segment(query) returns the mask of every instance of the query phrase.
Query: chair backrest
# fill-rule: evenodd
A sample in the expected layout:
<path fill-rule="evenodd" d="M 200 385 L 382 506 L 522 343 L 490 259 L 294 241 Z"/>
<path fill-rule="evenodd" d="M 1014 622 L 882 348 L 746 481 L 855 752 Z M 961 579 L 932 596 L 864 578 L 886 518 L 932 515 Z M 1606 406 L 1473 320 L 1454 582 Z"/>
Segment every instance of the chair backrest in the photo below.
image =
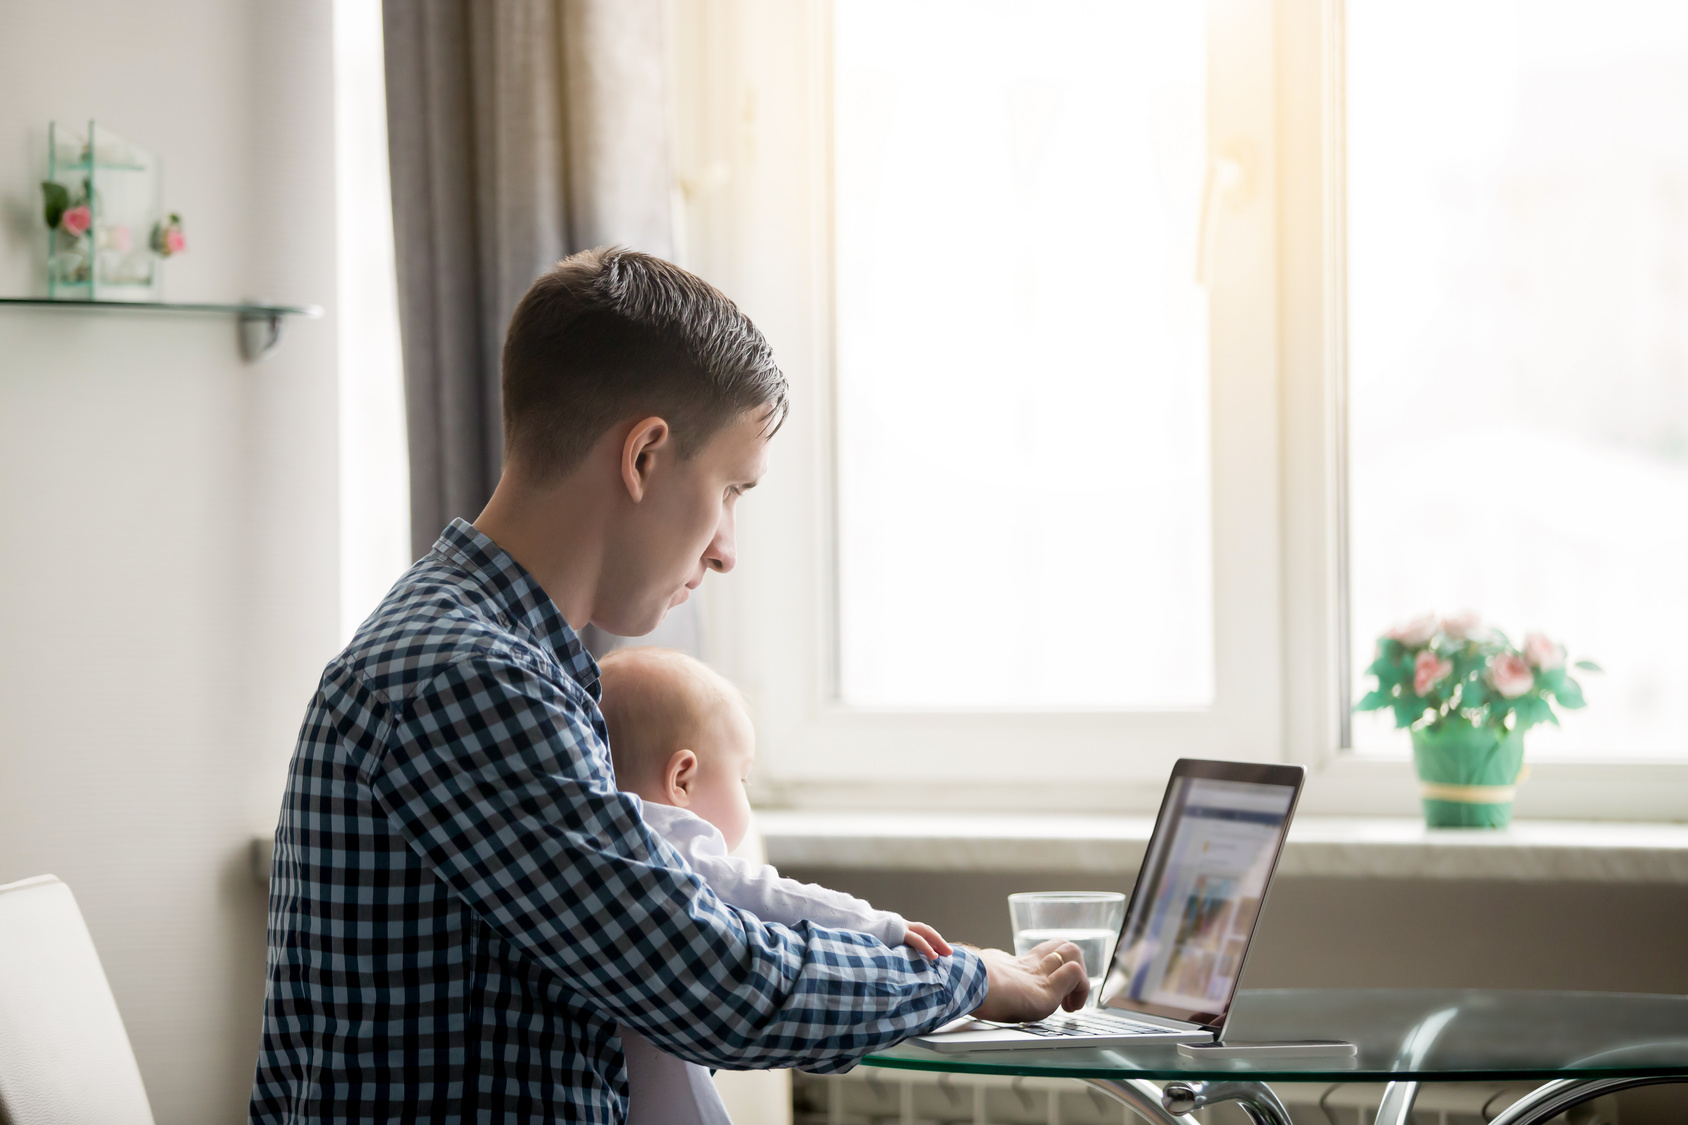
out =
<path fill-rule="evenodd" d="M 69 888 L 52 875 L 0 886 L 0 1120 L 13 1125 L 153 1125 L 153 1118 L 135 1059 L 109 986 L 86 926 Z"/>

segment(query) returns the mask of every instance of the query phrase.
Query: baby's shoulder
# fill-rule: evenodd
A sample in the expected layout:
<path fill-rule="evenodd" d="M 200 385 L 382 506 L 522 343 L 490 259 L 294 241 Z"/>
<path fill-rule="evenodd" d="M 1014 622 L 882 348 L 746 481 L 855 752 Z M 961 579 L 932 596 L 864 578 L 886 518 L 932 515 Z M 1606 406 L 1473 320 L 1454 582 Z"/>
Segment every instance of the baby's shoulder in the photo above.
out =
<path fill-rule="evenodd" d="M 728 854 L 724 839 L 718 829 L 705 819 L 686 809 L 648 802 L 643 802 L 643 814 L 646 824 L 683 854 L 691 857 L 699 855 L 726 858 Z"/>

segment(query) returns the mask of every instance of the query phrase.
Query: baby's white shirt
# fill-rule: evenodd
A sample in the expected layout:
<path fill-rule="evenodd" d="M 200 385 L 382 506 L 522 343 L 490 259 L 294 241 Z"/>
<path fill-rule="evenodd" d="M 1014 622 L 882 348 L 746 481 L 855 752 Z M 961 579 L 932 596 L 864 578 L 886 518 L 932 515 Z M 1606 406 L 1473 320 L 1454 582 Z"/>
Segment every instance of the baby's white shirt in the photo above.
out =
<path fill-rule="evenodd" d="M 722 901 L 766 921 L 792 926 L 805 919 L 826 927 L 869 933 L 887 946 L 901 945 L 907 934 L 906 922 L 899 914 L 875 909 L 865 901 L 835 890 L 782 877 L 774 867 L 730 855 L 723 836 L 711 823 L 685 809 L 643 802 L 644 823 L 671 843 Z M 620 1028 L 630 1092 L 628 1125 L 732 1125 L 707 1069 L 666 1054 L 639 1034 Z"/>
<path fill-rule="evenodd" d="M 759 920 L 793 926 L 804 919 L 826 927 L 868 933 L 890 948 L 903 944 L 907 933 L 906 921 L 896 913 L 876 909 L 865 901 L 836 890 L 783 877 L 772 865 L 759 864 L 731 855 L 718 828 L 688 810 L 672 806 L 643 803 L 644 822 L 679 851 L 693 869 L 724 903 L 755 915 Z"/>

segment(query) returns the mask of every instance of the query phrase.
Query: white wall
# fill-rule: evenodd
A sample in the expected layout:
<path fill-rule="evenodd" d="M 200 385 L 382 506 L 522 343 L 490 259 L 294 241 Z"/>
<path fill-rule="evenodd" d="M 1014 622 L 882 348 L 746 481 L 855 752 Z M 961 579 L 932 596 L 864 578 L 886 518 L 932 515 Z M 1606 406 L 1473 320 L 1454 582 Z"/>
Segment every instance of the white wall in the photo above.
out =
<path fill-rule="evenodd" d="M 0 295 L 44 292 L 38 197 L 47 122 L 96 119 L 161 154 L 167 206 L 184 214 L 190 253 L 166 265 L 169 299 L 221 301 L 250 295 L 322 304 L 327 320 L 291 323 L 281 350 L 257 366 L 240 361 L 232 317 L 0 309 L 0 882 L 52 871 L 76 891 L 121 1008 L 160 1122 L 242 1121 L 259 1028 L 264 950 L 263 897 L 247 870 L 247 840 L 272 827 L 287 760 L 309 691 L 336 644 L 338 608 L 332 19 L 330 0 L 144 0 L 0 0 Z"/>

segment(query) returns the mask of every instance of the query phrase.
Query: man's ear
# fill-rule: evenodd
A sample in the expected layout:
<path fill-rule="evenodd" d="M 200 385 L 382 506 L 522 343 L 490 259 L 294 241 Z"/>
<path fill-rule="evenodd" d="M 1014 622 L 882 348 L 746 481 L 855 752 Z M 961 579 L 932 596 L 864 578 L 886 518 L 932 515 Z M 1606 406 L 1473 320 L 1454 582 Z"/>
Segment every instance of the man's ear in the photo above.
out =
<path fill-rule="evenodd" d="M 652 416 L 641 420 L 632 427 L 624 440 L 621 458 L 621 475 L 632 500 L 636 503 L 641 502 L 651 477 L 654 463 L 658 450 L 665 450 L 671 441 L 671 433 L 668 423 L 660 417 Z"/>
<path fill-rule="evenodd" d="M 671 804 L 686 809 L 691 803 L 693 790 L 697 782 L 698 760 L 694 752 L 689 749 L 674 751 L 665 767 L 663 778 L 664 790 Z"/>

